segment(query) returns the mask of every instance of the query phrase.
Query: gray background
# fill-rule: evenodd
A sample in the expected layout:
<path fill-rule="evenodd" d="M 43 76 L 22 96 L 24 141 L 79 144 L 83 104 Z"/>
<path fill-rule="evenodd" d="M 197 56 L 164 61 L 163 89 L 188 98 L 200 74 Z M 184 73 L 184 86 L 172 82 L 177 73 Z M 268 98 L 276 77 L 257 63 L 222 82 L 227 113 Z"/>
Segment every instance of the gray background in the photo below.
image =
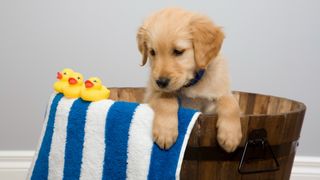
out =
<path fill-rule="evenodd" d="M 298 155 L 320 156 L 320 146 L 318 142 L 320 122 L 319 108 L 320 104 L 319 66 L 320 38 L 320 1 L 313 0 L 303 1 L 294 0 L 270 1 L 208 1 L 128 1 L 58 0 L 54 1 L 32 0 L 1 0 L 0 5 L 0 121 L 0 150 L 34 150 L 40 133 L 45 108 L 57 71 L 65 67 L 70 67 L 81 72 L 86 76 L 100 76 L 108 87 L 133 86 L 143 86 L 147 81 L 148 67 L 140 67 L 140 55 L 136 46 L 135 34 L 138 27 L 147 15 L 160 8 L 171 6 L 178 6 L 207 14 L 218 24 L 224 27 L 226 37 L 222 52 L 229 60 L 233 84 L 233 89 L 238 90 L 263 93 L 290 98 L 304 102 L 308 107 L 299 148 Z"/>

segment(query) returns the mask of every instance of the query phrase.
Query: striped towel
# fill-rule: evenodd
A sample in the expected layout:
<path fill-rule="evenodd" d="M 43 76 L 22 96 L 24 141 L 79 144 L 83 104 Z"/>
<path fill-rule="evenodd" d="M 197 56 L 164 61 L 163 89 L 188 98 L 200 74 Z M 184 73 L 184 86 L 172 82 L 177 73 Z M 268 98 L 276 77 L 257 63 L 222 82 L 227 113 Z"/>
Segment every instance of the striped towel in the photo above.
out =
<path fill-rule="evenodd" d="M 29 172 L 28 179 L 36 180 L 49 179 L 57 180 L 64 179 L 84 179 L 82 180 L 111 179 L 119 180 L 126 179 L 138 180 L 141 179 L 178 179 L 185 150 L 191 130 L 200 113 L 190 109 L 179 108 L 179 126 L 178 124 L 179 135 L 176 143 L 168 150 L 161 150 L 152 140 L 152 129 L 153 111 L 148 105 L 135 103 L 107 100 L 95 102 L 88 102 L 81 99 L 65 99 L 62 94 L 53 94 L 50 99 L 41 136 L 41 141 L 39 145 L 32 165 Z"/>

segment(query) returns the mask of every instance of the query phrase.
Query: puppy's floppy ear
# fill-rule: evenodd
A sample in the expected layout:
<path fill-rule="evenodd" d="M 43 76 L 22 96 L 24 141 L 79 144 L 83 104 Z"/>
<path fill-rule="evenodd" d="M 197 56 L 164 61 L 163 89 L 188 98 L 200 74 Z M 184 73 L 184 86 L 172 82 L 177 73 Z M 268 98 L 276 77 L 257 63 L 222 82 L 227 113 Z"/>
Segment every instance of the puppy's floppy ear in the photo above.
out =
<path fill-rule="evenodd" d="M 193 38 L 193 43 L 195 54 L 195 60 L 198 67 L 199 68 L 204 69 L 209 64 L 210 60 L 217 56 L 220 50 L 224 38 L 224 34 L 221 29 L 221 28 L 216 26 L 211 22 L 209 18 L 200 16 L 198 16 L 193 19 L 191 23 L 191 30 Z"/>
<path fill-rule="evenodd" d="M 142 65 L 140 66 L 144 66 L 146 64 L 148 57 L 148 49 L 146 43 L 146 30 L 142 27 L 141 26 L 138 30 L 137 35 L 137 41 L 139 50 L 143 57 L 142 58 Z"/>

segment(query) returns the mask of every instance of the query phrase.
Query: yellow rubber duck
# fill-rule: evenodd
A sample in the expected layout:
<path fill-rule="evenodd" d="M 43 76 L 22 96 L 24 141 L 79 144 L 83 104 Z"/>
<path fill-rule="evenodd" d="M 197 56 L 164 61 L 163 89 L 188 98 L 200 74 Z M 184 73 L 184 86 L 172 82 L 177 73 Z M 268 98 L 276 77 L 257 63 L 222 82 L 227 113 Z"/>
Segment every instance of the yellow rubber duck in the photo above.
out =
<path fill-rule="evenodd" d="M 79 98 L 80 96 L 81 90 L 83 86 L 83 78 L 82 74 L 78 73 L 79 72 L 75 72 L 71 74 L 68 80 L 68 84 L 70 84 L 64 88 L 63 91 L 64 96 L 68 98 Z"/>
<path fill-rule="evenodd" d="M 68 81 L 69 77 L 74 71 L 72 69 L 66 68 L 65 69 L 61 70 L 63 71 L 57 72 L 57 76 L 58 82 L 57 80 L 54 84 L 54 89 L 56 92 L 63 93 L 63 87 L 64 89 L 67 85 L 68 87 Z"/>
<path fill-rule="evenodd" d="M 109 90 L 104 86 L 102 85 L 102 81 L 97 77 L 92 77 L 85 81 L 85 88 L 84 86 L 81 92 L 81 98 L 84 100 L 89 101 L 93 101 L 93 102 L 109 98 L 110 94 L 110 90 Z"/>

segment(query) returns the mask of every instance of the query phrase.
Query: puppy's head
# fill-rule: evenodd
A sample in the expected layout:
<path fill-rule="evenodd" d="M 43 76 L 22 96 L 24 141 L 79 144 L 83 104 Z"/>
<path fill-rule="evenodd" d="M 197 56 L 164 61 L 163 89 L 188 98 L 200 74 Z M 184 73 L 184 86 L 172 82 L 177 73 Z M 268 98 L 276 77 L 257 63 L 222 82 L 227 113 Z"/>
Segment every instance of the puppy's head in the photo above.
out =
<path fill-rule="evenodd" d="M 142 65 L 145 65 L 148 59 L 150 60 L 151 70 L 151 85 L 156 89 L 163 91 L 169 92 L 177 90 L 184 86 L 193 78 L 196 71 L 206 68 L 210 61 L 216 57 L 221 47 L 224 37 L 224 35 L 220 28 L 213 24 L 208 17 L 197 14 L 180 9 L 174 8 L 168 8 L 155 13 L 149 17 L 139 29 L 137 35 L 137 40 L 139 49 L 143 57 L 142 60 Z"/>

